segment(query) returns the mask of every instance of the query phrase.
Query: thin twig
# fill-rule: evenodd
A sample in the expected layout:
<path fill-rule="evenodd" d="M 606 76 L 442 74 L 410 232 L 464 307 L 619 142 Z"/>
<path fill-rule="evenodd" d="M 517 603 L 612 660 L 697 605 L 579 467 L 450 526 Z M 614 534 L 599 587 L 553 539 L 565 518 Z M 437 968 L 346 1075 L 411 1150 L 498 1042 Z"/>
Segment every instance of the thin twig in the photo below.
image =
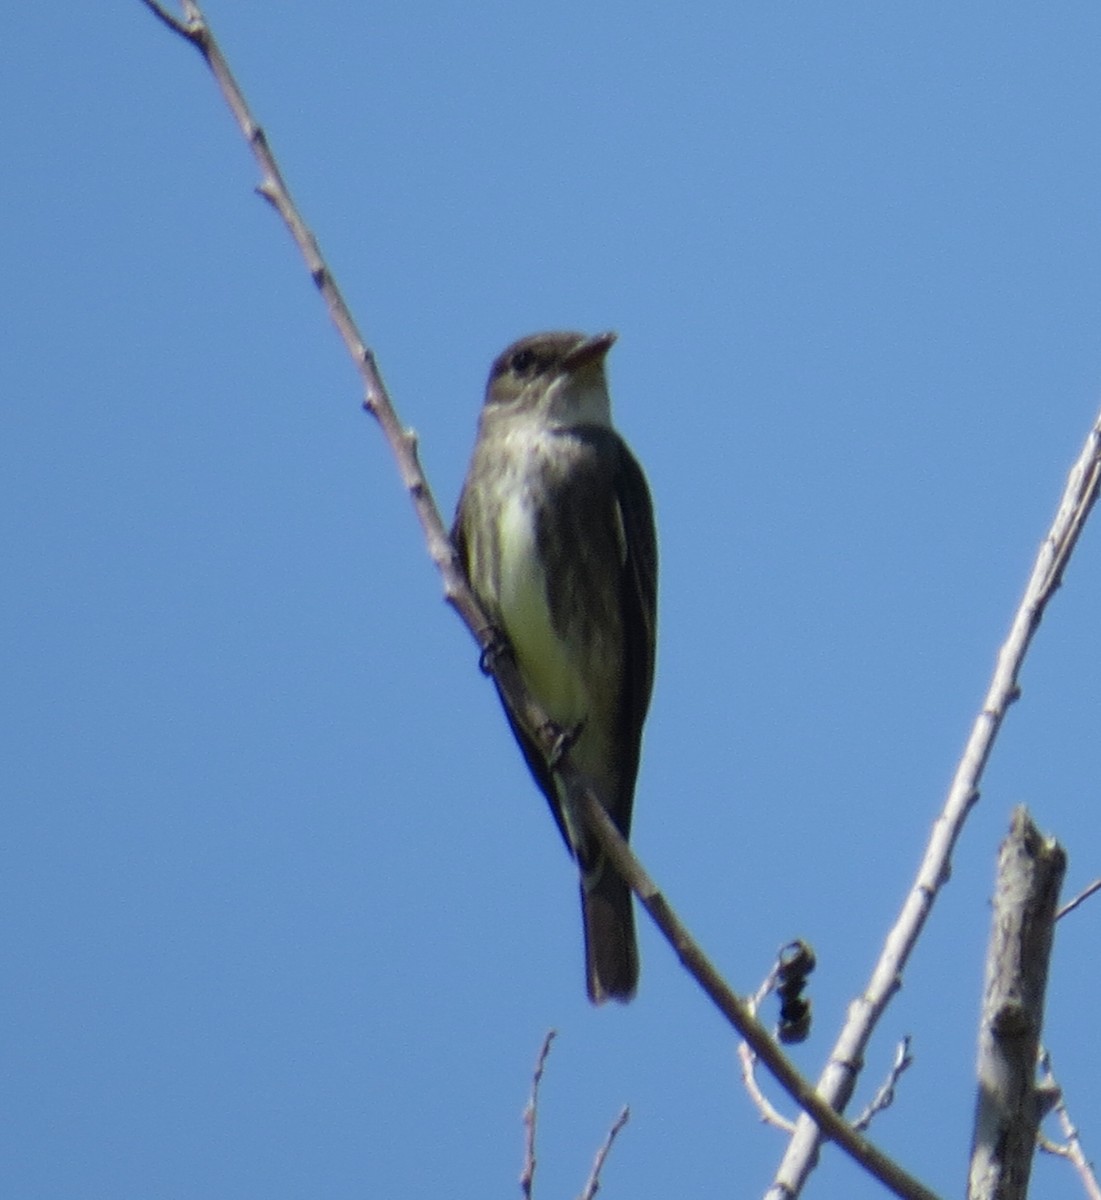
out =
<path fill-rule="evenodd" d="M 1081 1145 L 1077 1128 L 1072 1121 L 1066 1106 L 1064 1094 L 1053 1073 L 1050 1055 L 1046 1049 L 1042 1049 L 1039 1058 L 1043 1075 L 1038 1086 L 1054 1096 L 1053 1109 L 1058 1117 L 1065 1141 L 1061 1144 L 1052 1142 L 1041 1134 L 1038 1140 L 1039 1147 L 1046 1152 L 1066 1158 L 1073 1164 L 1078 1173 L 1087 1197 L 1091 1200 L 1101 1200 L 1101 1189 L 1096 1174 Z"/>
<path fill-rule="evenodd" d="M 580 1194 L 579 1200 L 593 1200 L 600 1188 L 600 1176 L 606 1159 L 616 1138 L 629 1119 L 629 1108 L 625 1105 L 610 1128 L 603 1144 L 597 1152 L 591 1172 L 583 1190 Z"/>
<path fill-rule="evenodd" d="M 557 1033 L 551 1028 L 546 1035 L 541 1047 L 533 1074 L 531 1092 L 523 1114 L 523 1122 L 525 1129 L 525 1153 L 524 1164 L 520 1178 L 521 1191 L 526 1200 L 531 1200 L 536 1164 L 536 1124 L 538 1108 L 538 1094 L 551 1044 Z"/>
<path fill-rule="evenodd" d="M 1052 525 L 1039 550 L 1026 589 L 996 663 L 991 683 L 948 791 L 943 810 L 933 826 L 922 864 L 865 989 L 850 1009 L 850 1018 L 843 1029 L 818 1084 L 818 1093 L 840 1112 L 850 1099 L 870 1036 L 892 995 L 901 985 L 902 973 L 938 893 L 949 876 L 951 854 L 968 813 L 978 799 L 981 777 L 1007 710 L 1019 694 L 1018 677 L 1026 652 L 1047 606 L 1061 582 L 1063 572 L 1097 496 L 1101 465 L 1101 419 L 1099 414 L 1071 471 Z M 821 1136 L 810 1117 L 802 1116 L 777 1172 L 767 1200 L 791 1200 L 800 1192 L 816 1160 Z"/>
<path fill-rule="evenodd" d="M 757 1080 L 755 1068 L 758 1058 L 744 1040 L 739 1043 L 738 1048 L 743 1085 L 762 1122 L 789 1134 L 794 1132 L 795 1122 L 781 1114 L 763 1093 Z"/>
<path fill-rule="evenodd" d="M 419 463 L 415 436 L 401 425 L 377 367 L 375 357 L 361 337 L 317 245 L 291 199 L 260 126 L 255 121 L 197 4 L 187 0 L 188 25 L 165 23 L 199 49 L 215 77 L 264 175 L 259 190 L 283 216 L 359 372 L 364 386 L 364 407 L 379 421 L 425 534 L 428 550 L 443 579 L 445 596 L 485 652 L 495 649 L 494 632 L 471 591 Z M 555 768 L 591 831 L 698 983 L 798 1104 L 812 1115 L 813 1122 L 893 1192 L 911 1200 L 936 1200 L 932 1193 L 859 1134 L 802 1078 L 741 1000 L 723 980 L 639 863 L 566 753 Z M 509 655 L 489 654 L 493 675 L 510 709 L 548 756 L 556 751 L 552 725 L 524 689 L 515 661 Z M 164 19 L 160 10 L 149 0 L 141 2 Z"/>
<path fill-rule="evenodd" d="M 386 438 L 425 535 L 429 553 L 443 579 L 445 596 L 484 650 L 492 648 L 494 631 L 474 598 L 418 459 L 416 435 L 401 424 L 376 364 L 374 353 L 365 343 L 314 238 L 293 201 L 261 126 L 254 118 L 199 6 L 192 0 L 186 0 L 187 25 L 171 18 L 155 0 L 140 0 L 145 6 L 202 53 L 260 168 L 262 180 L 257 189 L 283 218 L 327 307 L 329 313 L 359 373 L 364 388 L 364 407 L 378 422 Z M 498 656 L 503 666 L 498 678 L 506 692 L 520 694 L 519 674 L 513 667 L 511 687 L 501 676 L 510 675 L 507 656 Z M 521 716 L 533 717 L 534 711 L 530 703 L 518 709 Z"/>
<path fill-rule="evenodd" d="M 876 1115 L 887 1108 L 893 1103 L 898 1082 L 902 1075 L 913 1063 L 913 1058 L 910 1052 L 911 1037 L 907 1035 L 897 1044 L 895 1058 L 885 1080 L 866 1107 L 853 1122 L 854 1127 L 861 1130 L 866 1130 Z"/>
<path fill-rule="evenodd" d="M 1055 919 L 1059 920 L 1074 910 L 1101 889 L 1101 877 L 1090 884 L 1071 900 L 1061 907 L 1057 913 Z"/>
<path fill-rule="evenodd" d="M 737 1045 L 743 1083 L 751 1101 L 756 1108 L 762 1122 L 790 1134 L 794 1128 L 794 1122 L 784 1116 L 775 1108 L 762 1091 L 756 1077 L 757 1056 L 747 1042 L 743 1040 Z M 747 1001 L 747 1008 L 755 1017 L 758 1013 L 761 1005 L 776 987 L 781 971 L 781 961 L 778 956 L 759 988 Z"/>

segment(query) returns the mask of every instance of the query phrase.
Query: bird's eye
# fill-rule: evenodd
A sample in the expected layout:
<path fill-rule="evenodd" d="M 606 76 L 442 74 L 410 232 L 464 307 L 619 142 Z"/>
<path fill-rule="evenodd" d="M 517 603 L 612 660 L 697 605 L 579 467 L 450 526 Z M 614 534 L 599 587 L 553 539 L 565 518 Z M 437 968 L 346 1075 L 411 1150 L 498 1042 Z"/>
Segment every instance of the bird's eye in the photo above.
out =
<path fill-rule="evenodd" d="M 528 374 L 536 363 L 536 355 L 529 347 L 516 352 L 511 358 L 510 367 L 515 374 L 522 376 Z"/>

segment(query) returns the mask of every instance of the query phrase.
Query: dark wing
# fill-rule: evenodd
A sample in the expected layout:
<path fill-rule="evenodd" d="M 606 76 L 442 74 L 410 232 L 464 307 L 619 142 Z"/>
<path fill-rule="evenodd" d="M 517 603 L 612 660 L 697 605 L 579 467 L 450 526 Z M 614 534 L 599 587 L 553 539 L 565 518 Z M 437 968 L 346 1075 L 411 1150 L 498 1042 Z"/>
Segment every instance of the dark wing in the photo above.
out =
<path fill-rule="evenodd" d="M 618 554 L 620 568 L 617 599 L 623 638 L 622 681 L 618 709 L 617 746 L 618 794 L 604 801 L 623 836 L 629 836 L 634 789 L 639 765 L 642 731 L 651 695 L 655 668 L 657 581 L 657 546 L 652 504 L 644 473 L 621 437 L 609 427 L 587 426 L 569 431 L 591 454 L 591 461 L 600 465 L 593 481 L 598 485 L 581 502 L 591 509 L 604 510 L 617 527 L 608 532 L 608 551 Z"/>
<path fill-rule="evenodd" d="M 650 700 L 655 670 L 658 560 L 656 534 L 651 498 L 643 472 L 624 442 L 618 438 L 619 461 L 615 482 L 615 493 L 624 529 L 626 557 L 621 585 L 624 634 L 624 683 L 621 703 L 620 728 L 624 757 L 621 790 L 615 818 L 625 837 L 629 832 L 631 811 L 640 755 L 642 730 Z"/>

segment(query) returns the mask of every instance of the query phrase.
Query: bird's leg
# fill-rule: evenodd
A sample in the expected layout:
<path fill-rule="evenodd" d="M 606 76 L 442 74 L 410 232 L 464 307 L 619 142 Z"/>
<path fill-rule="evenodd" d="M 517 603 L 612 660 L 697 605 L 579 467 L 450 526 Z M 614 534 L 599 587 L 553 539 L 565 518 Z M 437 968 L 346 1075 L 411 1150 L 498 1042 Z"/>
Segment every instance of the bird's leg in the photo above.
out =
<path fill-rule="evenodd" d="M 487 632 L 485 643 L 482 648 L 479 659 L 479 669 L 484 675 L 494 676 L 497 665 L 502 658 L 513 656 L 513 650 L 503 630 L 495 626 L 490 626 Z"/>
<path fill-rule="evenodd" d="M 561 759 L 578 741 L 585 727 L 585 721 L 582 720 L 569 727 L 563 727 L 554 722 L 548 721 L 543 731 L 554 740 L 547 763 L 552 771 L 557 766 Z"/>

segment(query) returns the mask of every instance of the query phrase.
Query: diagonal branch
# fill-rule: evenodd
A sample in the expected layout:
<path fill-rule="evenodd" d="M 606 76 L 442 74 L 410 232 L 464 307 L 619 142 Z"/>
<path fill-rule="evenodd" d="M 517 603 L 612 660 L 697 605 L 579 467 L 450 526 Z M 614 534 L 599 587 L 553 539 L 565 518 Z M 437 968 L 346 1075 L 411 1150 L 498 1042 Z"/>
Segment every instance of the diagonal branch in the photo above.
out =
<path fill-rule="evenodd" d="M 617 1116 L 597 1153 L 589 1176 L 578 1200 L 593 1200 L 600 1189 L 600 1180 L 604 1165 L 615 1140 L 628 1121 L 630 1116 L 629 1108 L 624 1107 Z"/>
<path fill-rule="evenodd" d="M 817 1087 L 820 1095 L 839 1111 L 848 1104 L 869 1038 L 893 993 L 901 986 L 902 972 L 939 891 L 949 877 L 951 854 L 970 808 L 978 801 L 980 780 L 1007 710 L 1019 695 L 1018 676 L 1025 656 L 1047 606 L 1062 581 L 1062 575 L 1098 493 L 1101 470 L 1101 418 L 1099 414 L 1070 473 L 1052 526 L 1042 542 L 1022 599 L 998 658 L 989 688 L 952 781 L 943 810 L 934 824 L 922 863 L 865 991 L 850 1009 L 851 1016 L 840 1035 Z M 820 1135 L 807 1116 L 801 1117 L 767 1196 L 768 1200 L 792 1200 L 800 1191 L 816 1161 Z"/>
<path fill-rule="evenodd" d="M 471 591 L 419 461 L 416 435 L 401 424 L 379 371 L 373 351 L 366 344 L 312 234 L 291 197 L 264 132 L 253 115 L 197 3 L 184 0 L 187 22 L 180 22 L 154 0 L 141 0 L 159 19 L 198 49 L 214 76 L 261 170 L 262 180 L 257 190 L 283 218 L 325 303 L 330 316 L 360 375 L 364 394 L 363 406 L 380 423 L 425 535 L 429 553 L 443 579 L 445 596 L 485 651 L 492 649 L 493 631 Z M 517 711 L 530 712 L 529 705 Z"/>
<path fill-rule="evenodd" d="M 739 997 L 728 985 L 652 881 L 572 762 L 564 761 L 558 769 L 571 798 L 583 813 L 588 827 L 597 836 L 610 861 L 631 888 L 694 979 L 776 1079 L 819 1128 L 896 1195 L 908 1200 L 935 1200 L 934 1194 L 854 1129 L 836 1110 L 826 1104 L 806 1079 L 802 1077 L 753 1013 L 750 1002 Z"/>
<path fill-rule="evenodd" d="M 978 797 L 977 784 L 1006 710 L 1017 694 L 1016 675 L 1046 603 L 1054 591 L 1097 492 L 1101 425 L 1093 429 L 1051 532 L 1043 546 L 1026 595 L 998 663 L 994 680 L 937 823 L 918 878 L 853 1020 L 845 1029 L 817 1091 L 801 1078 L 739 997 L 728 987 L 630 851 L 576 769 L 564 758 L 559 767 L 594 833 L 693 976 L 784 1087 L 810 1116 L 802 1118 L 776 1184 L 786 1196 L 796 1195 L 810 1169 L 822 1135 L 835 1141 L 898 1195 L 929 1199 L 932 1195 L 850 1127 L 836 1112 L 848 1101 L 862 1052 L 875 1022 L 898 985 L 901 972 L 946 873 L 950 855 L 967 811 Z M 254 119 L 196 3 L 184 0 L 185 23 L 174 18 L 155 0 L 140 1 L 161 20 L 200 51 L 218 82 L 261 169 L 260 191 L 285 220 L 360 374 L 364 389 L 364 407 L 377 419 L 390 446 L 426 537 L 429 553 L 443 577 L 445 596 L 482 648 L 510 708 L 549 755 L 554 749 L 549 723 L 524 690 L 514 661 L 506 654 L 495 654 L 494 632 L 470 590 L 419 463 L 415 436 L 400 424 L 371 351 L 361 337 L 313 237 L 294 206 L 263 132 Z"/>
<path fill-rule="evenodd" d="M 1060 920 L 1072 912 L 1101 889 L 1101 877 L 1092 882 L 1072 899 L 1062 906 L 1056 914 L 1056 920 Z"/>

